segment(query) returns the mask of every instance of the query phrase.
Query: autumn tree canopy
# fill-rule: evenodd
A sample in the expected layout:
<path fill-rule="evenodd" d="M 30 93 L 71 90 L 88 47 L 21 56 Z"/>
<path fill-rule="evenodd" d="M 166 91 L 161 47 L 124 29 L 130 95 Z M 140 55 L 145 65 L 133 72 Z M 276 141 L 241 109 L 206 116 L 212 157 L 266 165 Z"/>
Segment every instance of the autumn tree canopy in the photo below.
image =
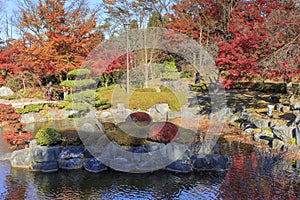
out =
<path fill-rule="evenodd" d="M 5 55 L 5 51 L 16 51 L 11 57 L 6 58 L 9 62 L 4 66 L 7 73 L 12 73 L 25 70 L 38 75 L 40 78 L 49 75 L 56 75 L 62 80 L 67 72 L 80 66 L 86 56 L 101 40 L 103 36 L 97 28 L 96 12 L 87 7 L 85 0 L 76 1 L 76 0 L 69 1 L 65 0 L 39 0 L 37 4 L 31 0 L 22 0 L 19 5 L 21 15 L 18 21 L 18 28 L 20 32 L 20 38 L 14 41 L 9 48 L 9 50 L 3 50 L 2 54 Z"/>
<path fill-rule="evenodd" d="M 49 75 L 53 75 L 61 81 L 65 79 L 68 71 L 80 67 L 87 55 L 103 40 L 104 36 L 113 38 L 119 36 L 120 31 L 124 33 L 124 23 L 129 23 L 132 30 L 150 27 L 165 27 L 188 35 L 205 47 L 208 52 L 215 57 L 216 64 L 220 69 L 223 83 L 229 87 L 236 81 L 262 80 L 291 81 L 298 81 L 300 71 L 299 63 L 300 29 L 300 5 L 294 0 L 283 1 L 277 0 L 237 0 L 177 0 L 153 0 L 149 1 L 143 0 L 132 1 L 120 0 L 104 0 L 94 3 L 92 7 L 88 0 L 19 0 L 19 19 L 14 19 L 18 31 L 13 34 L 18 36 L 5 44 L 0 50 L 0 84 L 4 84 L 8 77 L 18 77 L 24 84 L 33 77 L 38 81 Z M 144 65 L 149 67 L 149 74 L 151 75 L 151 64 L 165 58 L 169 53 L 163 54 L 159 51 L 144 48 L 132 53 L 134 66 Z M 113 71 L 124 70 L 124 58 L 116 58 L 104 73 L 112 75 Z M 5 22 L 0 30 L 5 29 Z M 144 43 L 149 39 L 144 37 Z M 98 61 L 103 63 L 107 61 Z"/>
<path fill-rule="evenodd" d="M 295 1 L 270 1 L 266 0 L 250 1 L 235 1 L 191 0 L 189 1 L 180 1 L 171 8 L 175 11 L 170 16 L 170 20 L 168 27 L 188 35 L 199 41 L 211 54 L 215 56 L 217 66 L 219 66 L 223 76 L 223 82 L 227 88 L 237 81 L 267 79 L 289 81 L 292 77 L 298 81 L 300 72 L 299 65 L 300 27 L 299 6 Z"/>

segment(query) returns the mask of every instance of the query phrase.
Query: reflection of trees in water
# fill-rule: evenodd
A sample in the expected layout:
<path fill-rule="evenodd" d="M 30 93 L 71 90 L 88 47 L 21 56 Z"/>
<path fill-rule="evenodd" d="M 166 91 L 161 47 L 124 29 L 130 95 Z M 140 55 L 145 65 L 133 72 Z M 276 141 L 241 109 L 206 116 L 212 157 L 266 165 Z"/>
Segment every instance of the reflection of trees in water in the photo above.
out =
<path fill-rule="evenodd" d="M 21 180 L 15 177 L 18 177 L 19 173 L 13 170 L 12 169 L 12 174 L 5 177 L 5 187 L 7 191 L 7 193 L 5 197 L 6 200 L 10 200 L 25 199 L 26 195 L 27 185 L 21 178 Z"/>
<path fill-rule="evenodd" d="M 233 152 L 237 152 L 232 155 L 233 163 L 231 170 L 229 170 L 227 176 L 222 184 L 220 197 L 223 199 L 295 199 L 300 196 L 300 185 L 299 172 L 295 173 L 290 162 L 283 159 L 281 155 L 275 155 L 260 149 L 259 152 L 254 146 L 250 152 L 249 146 L 236 146 L 236 144 L 232 144 Z M 291 177 L 292 173 L 296 176 Z"/>
<path fill-rule="evenodd" d="M 7 200 L 24 199 L 25 199 L 26 189 L 26 185 L 20 185 L 15 179 L 14 181 L 11 175 L 7 175 L 6 177 L 6 181 L 5 182 L 7 190 L 7 194 L 5 198 Z"/>
<path fill-rule="evenodd" d="M 227 173 L 207 173 L 177 174 L 164 171 L 160 171 L 151 173 L 139 174 L 134 174 L 111 171 L 99 173 L 100 174 L 92 174 L 85 171 L 77 171 L 79 170 L 67 171 L 62 170 L 55 174 L 35 173 L 35 183 L 42 195 L 51 194 L 56 194 L 56 197 L 88 199 L 94 198 L 107 199 L 127 196 L 136 198 L 165 199 L 172 199 L 180 196 L 184 189 L 186 194 L 190 190 L 197 193 L 203 188 L 207 187 L 208 188 L 216 182 L 220 184 L 225 177 Z"/>

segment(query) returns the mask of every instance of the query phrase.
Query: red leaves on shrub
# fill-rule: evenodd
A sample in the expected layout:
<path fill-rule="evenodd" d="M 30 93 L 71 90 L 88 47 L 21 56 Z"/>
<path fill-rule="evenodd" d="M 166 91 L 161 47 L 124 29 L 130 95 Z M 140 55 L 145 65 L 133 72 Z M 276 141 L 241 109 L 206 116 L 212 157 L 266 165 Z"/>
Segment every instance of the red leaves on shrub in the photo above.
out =
<path fill-rule="evenodd" d="M 31 132 L 22 131 L 23 125 L 19 120 L 19 119 L 21 115 L 16 113 L 15 114 L 15 109 L 12 105 L 0 104 L 0 122 L 5 123 L 3 124 L 7 125 L 8 130 L 3 132 L 2 137 L 3 140 L 12 145 L 20 145 L 28 143 L 28 141 L 34 139 Z"/>
<path fill-rule="evenodd" d="M 178 131 L 178 127 L 174 124 L 170 122 L 158 122 L 151 125 L 151 127 L 149 129 L 149 138 L 153 140 L 157 140 L 161 142 L 167 143 L 173 141 L 177 135 Z"/>
<path fill-rule="evenodd" d="M 142 112 L 134 112 L 136 113 L 132 113 L 126 118 L 126 122 L 148 122 L 148 123 L 152 122 L 152 118 L 148 113 Z"/>
<path fill-rule="evenodd" d="M 6 141 L 6 142 L 11 144 L 12 145 L 22 145 L 28 143 L 29 141 L 34 139 L 34 138 L 31 132 L 24 131 L 20 132 L 10 131 L 4 131 L 2 137 L 2 139 Z"/>

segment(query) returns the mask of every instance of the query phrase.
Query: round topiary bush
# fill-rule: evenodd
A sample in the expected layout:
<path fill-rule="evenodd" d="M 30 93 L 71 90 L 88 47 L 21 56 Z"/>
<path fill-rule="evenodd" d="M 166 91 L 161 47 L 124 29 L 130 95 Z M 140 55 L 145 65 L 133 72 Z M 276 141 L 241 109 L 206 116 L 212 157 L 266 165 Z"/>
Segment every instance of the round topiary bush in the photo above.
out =
<path fill-rule="evenodd" d="M 152 123 L 152 118 L 148 113 L 142 112 L 136 112 L 132 113 L 127 117 L 125 121 L 128 122 L 132 122 L 136 123 L 140 125 L 148 125 L 151 121 Z"/>
<path fill-rule="evenodd" d="M 36 133 L 35 138 L 38 144 L 45 146 L 55 145 L 56 144 L 61 141 L 61 134 L 59 132 L 52 128 L 43 128 L 39 130 L 38 129 L 37 135 Z"/>
<path fill-rule="evenodd" d="M 149 129 L 149 139 L 159 142 L 168 143 L 168 142 L 172 142 L 176 137 L 178 133 L 178 127 L 174 124 L 170 122 L 154 122 Z"/>

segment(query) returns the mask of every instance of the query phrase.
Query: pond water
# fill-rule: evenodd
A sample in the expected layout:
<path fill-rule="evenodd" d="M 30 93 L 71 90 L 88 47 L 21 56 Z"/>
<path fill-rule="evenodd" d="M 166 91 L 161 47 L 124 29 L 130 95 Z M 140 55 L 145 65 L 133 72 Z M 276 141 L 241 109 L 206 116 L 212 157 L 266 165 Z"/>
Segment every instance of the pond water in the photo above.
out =
<path fill-rule="evenodd" d="M 156 172 L 143 174 L 133 174 L 118 172 L 111 170 L 96 174 L 90 173 L 83 170 L 71 170 L 67 171 L 61 170 L 55 173 L 49 173 L 31 172 L 25 169 L 11 169 L 9 163 L 5 162 L 0 162 L 0 199 L 65 199 L 176 199 L 300 199 L 300 162 L 293 160 L 286 160 L 280 157 L 272 155 L 256 147 L 235 142 L 231 142 L 220 139 L 220 143 L 222 146 L 222 153 L 232 156 L 233 164 L 227 172 L 194 172 L 190 174 L 177 174 L 161 170 Z M 0 140 L 0 155 L 10 151 L 7 145 Z M 67 122 L 55 122 L 66 125 Z M 52 126 L 57 126 L 62 124 L 54 124 Z"/>

